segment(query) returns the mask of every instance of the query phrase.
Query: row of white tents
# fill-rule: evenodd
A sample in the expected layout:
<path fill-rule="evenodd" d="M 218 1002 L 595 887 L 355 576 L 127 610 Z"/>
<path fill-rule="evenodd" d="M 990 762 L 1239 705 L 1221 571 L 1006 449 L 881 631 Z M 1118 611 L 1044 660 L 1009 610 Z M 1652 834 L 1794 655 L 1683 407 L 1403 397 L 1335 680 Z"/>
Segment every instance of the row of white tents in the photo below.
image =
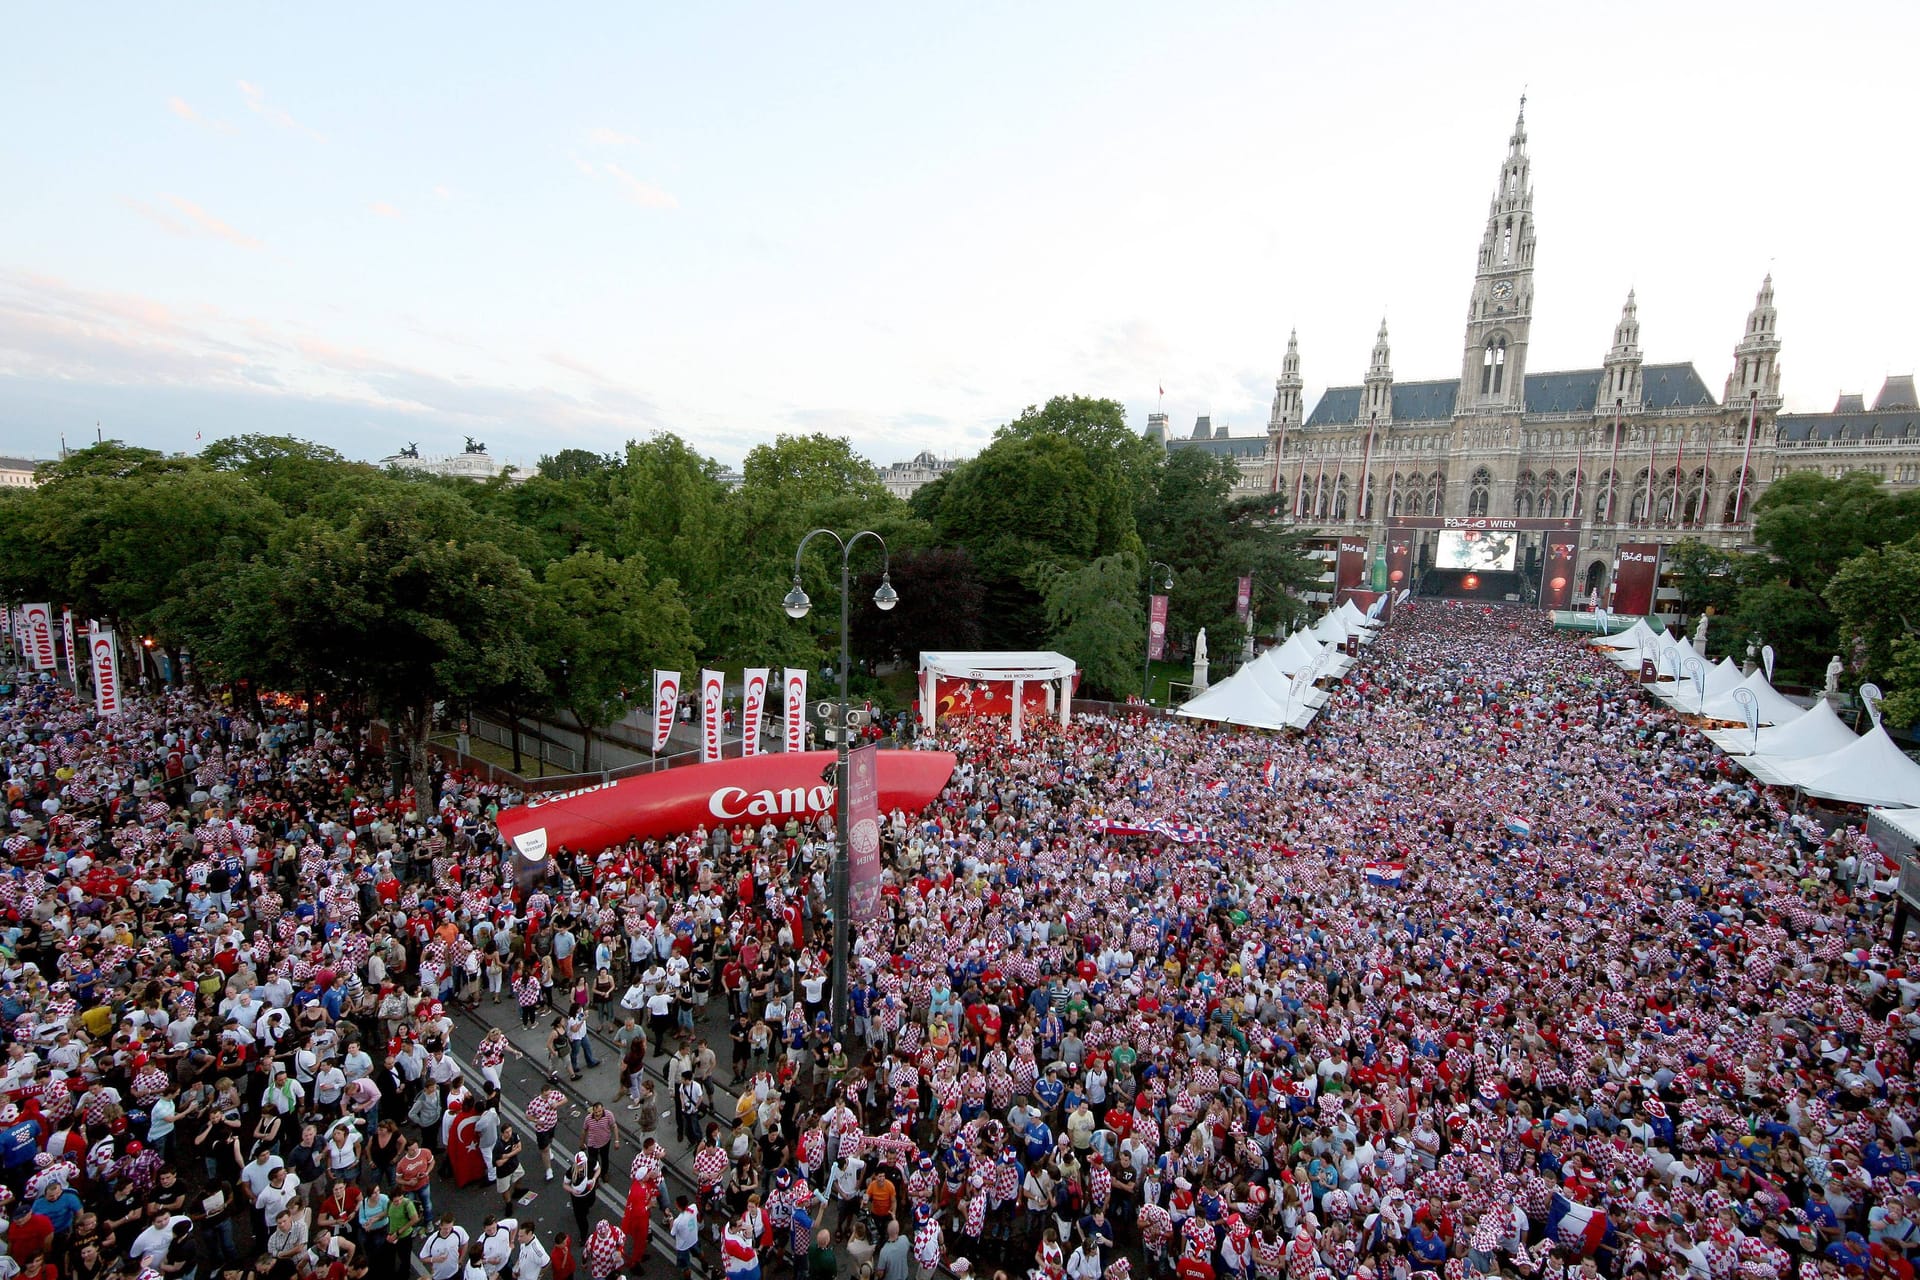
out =
<path fill-rule="evenodd" d="M 1324 705 L 1328 695 L 1315 681 L 1343 676 L 1353 664 L 1345 649 L 1348 636 L 1357 636 L 1361 644 L 1370 644 L 1379 625 L 1348 600 L 1313 626 L 1296 632 L 1177 709 L 1180 716 L 1246 727 L 1273 729 L 1308 727 Z"/>
<path fill-rule="evenodd" d="M 1625 669 L 1638 669 L 1644 657 L 1653 660 L 1660 678 L 1648 687 L 1655 697 L 1683 713 L 1739 726 L 1707 730 L 1707 736 L 1756 779 L 1765 784 L 1794 787 L 1811 796 L 1849 803 L 1899 808 L 1920 807 L 1920 766 L 1905 755 L 1877 721 L 1867 733 L 1857 734 L 1840 720 L 1825 697 L 1805 709 L 1776 692 L 1762 670 L 1745 675 L 1728 659 L 1709 665 L 1685 638 L 1651 630 L 1642 619 L 1627 631 L 1590 642 Z"/>

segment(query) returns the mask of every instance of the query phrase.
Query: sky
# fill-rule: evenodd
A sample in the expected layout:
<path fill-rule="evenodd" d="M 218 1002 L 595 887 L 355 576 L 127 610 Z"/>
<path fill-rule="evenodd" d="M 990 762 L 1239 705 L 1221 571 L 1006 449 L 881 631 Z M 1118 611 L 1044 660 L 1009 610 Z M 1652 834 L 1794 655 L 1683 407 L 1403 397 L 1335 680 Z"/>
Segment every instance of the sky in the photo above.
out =
<path fill-rule="evenodd" d="M 1920 35 L 1920 5 L 1610 5 L 985 3 L 964 6 L 735 4 L 15 6 L 0 69 L 0 453 L 46 458 L 103 434 L 173 452 L 246 431 L 297 435 L 370 460 L 416 441 L 424 455 L 458 452 L 469 435 L 509 462 L 672 431 L 729 465 L 778 433 L 830 431 L 882 466 L 922 451 L 967 456 L 1024 407 L 1068 392 L 1117 398 L 1139 429 L 1160 398 L 1180 434 L 1203 412 L 1238 434 L 1263 431 L 1289 331 L 1297 327 L 1308 394 L 1361 380 L 1383 314 L 1398 378 L 1457 377 L 1475 252 L 1521 94 L 1526 97 L 1538 240 L 1531 370 L 1598 366 L 1629 287 L 1636 289 L 1647 361 L 1692 361 L 1717 395 L 1763 275 L 1775 277 L 1787 407 L 1818 410 L 1920 363 L 1920 258 L 1911 245 L 1916 189 L 1908 63 Z"/>

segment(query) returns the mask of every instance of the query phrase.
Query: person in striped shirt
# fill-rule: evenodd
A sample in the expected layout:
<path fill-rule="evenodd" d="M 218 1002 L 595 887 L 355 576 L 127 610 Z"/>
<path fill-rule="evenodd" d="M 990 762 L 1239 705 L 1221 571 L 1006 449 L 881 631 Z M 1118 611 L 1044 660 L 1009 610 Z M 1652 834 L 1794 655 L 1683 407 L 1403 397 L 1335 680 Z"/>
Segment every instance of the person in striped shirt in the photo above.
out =
<path fill-rule="evenodd" d="M 545 1180 L 552 1181 L 555 1176 L 551 1163 L 550 1148 L 560 1111 L 565 1102 L 565 1097 L 558 1089 L 550 1088 L 528 1101 L 525 1110 L 534 1132 Z"/>

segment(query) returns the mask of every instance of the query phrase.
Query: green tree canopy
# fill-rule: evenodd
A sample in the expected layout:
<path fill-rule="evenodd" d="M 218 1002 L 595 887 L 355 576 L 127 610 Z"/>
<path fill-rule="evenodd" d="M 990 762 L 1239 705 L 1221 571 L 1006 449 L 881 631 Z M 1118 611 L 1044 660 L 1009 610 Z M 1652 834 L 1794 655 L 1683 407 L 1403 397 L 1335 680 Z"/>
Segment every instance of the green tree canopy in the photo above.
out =
<path fill-rule="evenodd" d="M 1139 562 L 1130 556 L 1117 554 L 1099 557 L 1084 566 L 1056 570 L 1045 583 L 1045 611 L 1049 647 L 1074 659 L 1081 671 L 1083 690 L 1091 696 L 1124 697 L 1139 677 L 1146 639 Z"/>

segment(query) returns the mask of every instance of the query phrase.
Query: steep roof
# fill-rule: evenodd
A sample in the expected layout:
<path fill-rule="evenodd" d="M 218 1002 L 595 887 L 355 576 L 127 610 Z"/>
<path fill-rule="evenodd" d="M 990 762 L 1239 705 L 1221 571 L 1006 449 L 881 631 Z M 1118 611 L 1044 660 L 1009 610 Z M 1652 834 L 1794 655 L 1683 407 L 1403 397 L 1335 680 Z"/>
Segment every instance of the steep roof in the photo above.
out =
<path fill-rule="evenodd" d="M 1258 456 L 1263 454 L 1267 447 L 1267 441 L 1264 435 L 1249 435 L 1241 437 L 1231 437 L 1225 434 L 1224 429 L 1209 438 L 1203 439 L 1169 439 L 1166 443 L 1169 449 L 1178 448 L 1196 449 L 1219 456 L 1237 457 Z"/>
<path fill-rule="evenodd" d="M 1857 440 L 1878 439 L 1887 440 L 1920 439 L 1920 409 L 1906 408 L 1889 412 L 1873 412 L 1782 414 L 1777 418 L 1780 439 L 1791 443 L 1820 442 L 1842 439 Z"/>
<path fill-rule="evenodd" d="M 1593 409 L 1605 370 L 1593 369 L 1527 374 L 1524 393 L 1525 411 L 1532 413 L 1578 413 Z M 1643 405 L 1650 409 L 1665 409 L 1714 404 L 1713 396 L 1690 363 L 1643 365 Z M 1443 420 L 1452 417 L 1459 386 L 1457 378 L 1443 381 L 1394 383 L 1391 409 L 1396 422 Z M 1322 396 L 1305 424 L 1312 426 L 1352 423 L 1357 418 L 1362 387 L 1330 387 Z"/>
<path fill-rule="evenodd" d="M 1866 411 L 1863 394 L 1849 393 L 1840 393 L 1832 412 L 1836 414 L 1849 413 L 1860 413 Z"/>
<path fill-rule="evenodd" d="M 1920 393 L 1917 394 L 1913 375 L 1895 375 L 1887 377 L 1872 409 L 1876 412 L 1899 409 L 1912 409 L 1920 406 Z"/>

